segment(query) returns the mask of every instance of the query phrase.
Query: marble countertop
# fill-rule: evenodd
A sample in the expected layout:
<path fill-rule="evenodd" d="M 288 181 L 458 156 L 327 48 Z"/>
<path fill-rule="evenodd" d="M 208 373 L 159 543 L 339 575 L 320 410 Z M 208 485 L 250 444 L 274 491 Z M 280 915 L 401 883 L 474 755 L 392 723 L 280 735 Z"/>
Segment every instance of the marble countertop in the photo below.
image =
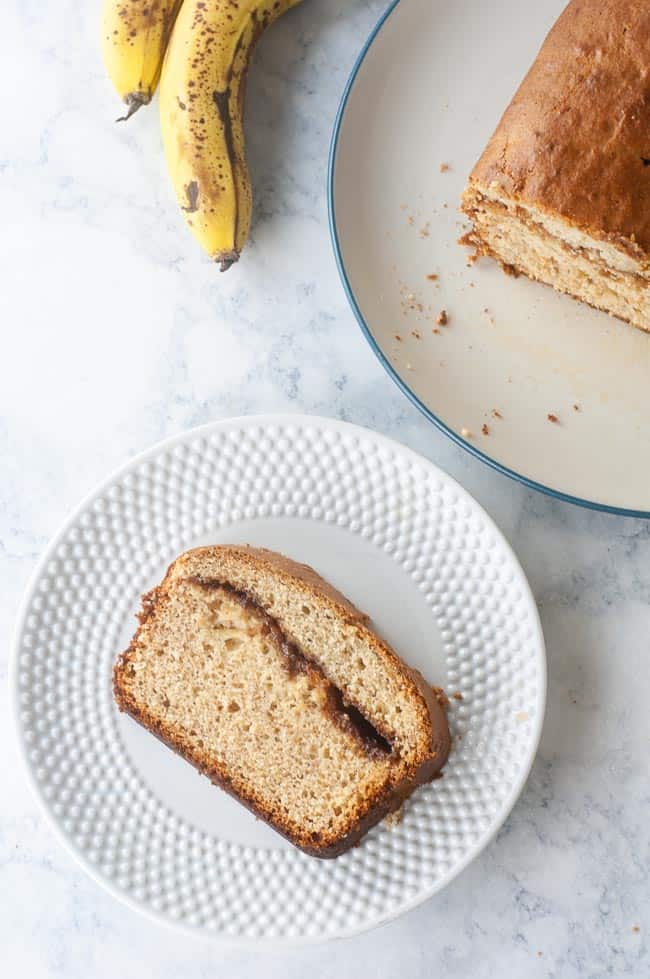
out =
<path fill-rule="evenodd" d="M 184 232 L 166 179 L 155 110 L 141 112 L 128 126 L 111 125 L 118 109 L 97 55 L 99 2 L 42 5 L 9 0 L 3 18 L 3 145 L 0 162 L 3 354 L 0 360 L 0 551 L 2 672 L 6 674 L 15 609 L 35 561 L 72 506 L 112 469 L 161 438 L 221 416 L 270 411 L 305 411 L 351 420 L 393 436 L 435 461 L 467 487 L 494 517 L 522 560 L 540 608 L 549 654 L 548 710 L 540 751 L 524 793 L 496 840 L 447 890 L 403 918 L 356 939 L 292 951 L 238 950 L 180 936 L 134 914 L 96 886 L 58 845 L 31 795 L 16 755 L 5 682 L 0 689 L 3 786 L 0 808 L 1 941 L 5 973 L 22 979 L 239 976 L 339 976 L 558 977 L 643 976 L 648 974 L 650 822 L 648 768 L 650 524 L 581 510 L 533 493 L 480 465 L 432 428 L 391 384 L 360 334 L 340 286 L 329 244 L 325 191 L 327 151 L 337 103 L 357 52 L 386 0 L 309 0 L 277 24 L 262 44 L 250 79 L 248 125 L 251 168 L 257 196 L 252 243 L 240 265 L 221 277 Z"/>

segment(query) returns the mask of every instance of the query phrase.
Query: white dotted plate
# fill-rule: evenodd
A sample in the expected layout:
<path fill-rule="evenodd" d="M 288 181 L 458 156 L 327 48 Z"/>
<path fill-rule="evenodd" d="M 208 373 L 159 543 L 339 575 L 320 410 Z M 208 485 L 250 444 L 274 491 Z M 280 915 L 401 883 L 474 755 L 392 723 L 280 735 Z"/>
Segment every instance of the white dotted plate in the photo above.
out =
<path fill-rule="evenodd" d="M 33 785 L 59 835 L 90 874 L 132 907 L 195 932 L 238 940 L 313 941 L 356 933 L 411 908 L 444 886 L 481 851 L 505 819 L 526 780 L 537 747 L 543 717 L 546 679 L 543 638 L 532 595 L 516 558 L 489 518 L 461 487 L 427 461 L 392 441 L 351 425 L 302 415 L 225 420 L 169 440 L 134 460 L 85 501 L 49 546 L 29 589 L 19 621 L 13 675 L 16 720 L 24 759 Z M 206 542 L 244 542 L 271 547 L 311 564 L 364 610 L 405 659 L 453 695 L 449 714 L 455 744 L 443 778 L 415 792 L 399 825 L 376 827 L 357 848 L 334 861 L 316 861 L 293 848 L 114 707 L 111 691 L 111 665 L 130 638 L 140 594 L 160 580 L 168 564 L 184 549 Z"/>

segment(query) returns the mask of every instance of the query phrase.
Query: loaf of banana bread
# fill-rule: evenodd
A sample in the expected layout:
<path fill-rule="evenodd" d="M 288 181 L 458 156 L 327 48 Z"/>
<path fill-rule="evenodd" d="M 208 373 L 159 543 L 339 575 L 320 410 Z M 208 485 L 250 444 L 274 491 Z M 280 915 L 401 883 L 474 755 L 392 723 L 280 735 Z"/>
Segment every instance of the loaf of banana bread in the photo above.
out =
<path fill-rule="evenodd" d="M 572 0 L 555 24 L 472 173 L 461 203 L 473 226 L 462 242 L 473 246 L 477 254 L 495 257 L 506 271 L 539 280 L 645 330 L 650 330 L 650 4 L 645 0 Z"/>

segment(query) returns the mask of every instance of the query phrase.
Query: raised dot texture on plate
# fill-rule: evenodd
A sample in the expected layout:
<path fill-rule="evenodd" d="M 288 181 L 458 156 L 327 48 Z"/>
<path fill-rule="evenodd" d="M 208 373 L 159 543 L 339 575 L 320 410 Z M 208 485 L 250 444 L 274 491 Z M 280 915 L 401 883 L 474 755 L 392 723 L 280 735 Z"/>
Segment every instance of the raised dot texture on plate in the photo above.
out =
<path fill-rule="evenodd" d="M 529 587 L 511 550 L 479 506 L 443 472 L 394 442 L 348 424 L 293 415 L 228 420 L 187 433 L 138 457 L 85 501 L 50 545 L 35 574 L 21 611 L 13 667 L 14 708 L 25 762 L 37 794 L 63 840 L 88 871 L 111 892 L 150 915 L 187 930 L 237 941 L 313 942 L 365 930 L 417 904 L 446 884 L 483 848 L 510 811 L 531 766 L 540 734 L 546 684 L 543 639 Z M 134 627 L 133 614 L 141 594 L 159 580 L 176 554 L 199 543 L 228 541 L 272 546 L 313 565 L 368 612 L 406 660 L 463 700 L 450 699 L 450 725 L 456 742 L 443 778 L 419 790 L 407 804 L 397 827 L 379 826 L 356 848 L 334 861 L 316 861 L 285 845 L 269 832 L 257 841 L 254 819 L 238 807 L 228 810 L 249 835 L 244 840 L 228 829 L 226 816 L 203 823 L 151 778 L 127 737 L 111 695 L 111 666 Z M 157 745 L 172 786 L 183 763 Z M 210 799 L 234 807 L 218 789 L 207 786 Z"/>

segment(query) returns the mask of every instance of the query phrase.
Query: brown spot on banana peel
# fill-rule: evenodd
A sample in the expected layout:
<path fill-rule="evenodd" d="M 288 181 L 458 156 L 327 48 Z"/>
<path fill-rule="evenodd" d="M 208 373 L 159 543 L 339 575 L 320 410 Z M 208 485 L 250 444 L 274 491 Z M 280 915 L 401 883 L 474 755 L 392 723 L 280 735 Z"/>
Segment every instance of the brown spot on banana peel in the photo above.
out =
<path fill-rule="evenodd" d="M 192 180 L 185 187 L 185 191 L 188 203 L 186 207 L 182 207 L 182 210 L 187 213 L 195 213 L 198 209 L 199 187 L 197 180 Z"/>
<path fill-rule="evenodd" d="M 213 100 L 216 106 L 224 131 L 224 137 L 228 159 L 230 160 L 231 167 L 235 167 L 236 153 L 232 130 L 232 124 L 229 111 L 230 87 L 230 77 L 227 86 L 224 91 L 213 90 Z M 237 237 L 239 217 L 239 204 L 237 183 L 235 179 L 234 183 L 235 201 L 235 224 L 233 232 L 233 239 L 237 242 Z M 221 271 L 225 271 L 237 260 L 222 259 L 217 256 L 217 260 L 221 262 Z"/>

